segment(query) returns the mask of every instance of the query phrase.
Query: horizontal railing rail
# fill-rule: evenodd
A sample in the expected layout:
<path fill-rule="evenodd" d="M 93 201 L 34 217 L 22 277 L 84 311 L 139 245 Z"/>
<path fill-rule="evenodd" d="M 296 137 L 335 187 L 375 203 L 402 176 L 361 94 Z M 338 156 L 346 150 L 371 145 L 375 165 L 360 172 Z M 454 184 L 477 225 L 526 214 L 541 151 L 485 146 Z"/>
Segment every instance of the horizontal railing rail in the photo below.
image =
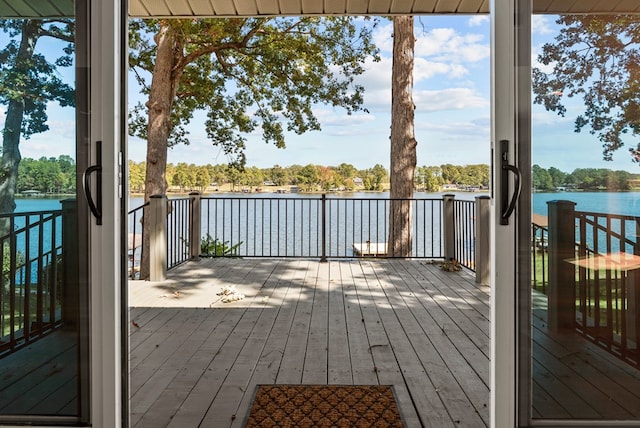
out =
<path fill-rule="evenodd" d="M 0 302 L 0 355 L 11 352 L 52 331 L 62 323 L 63 272 L 62 263 L 63 252 L 62 237 L 62 210 L 5 214 L 0 215 L 0 224 L 7 227 L 10 232 L 0 238 L 0 259 L 2 263 Z"/>

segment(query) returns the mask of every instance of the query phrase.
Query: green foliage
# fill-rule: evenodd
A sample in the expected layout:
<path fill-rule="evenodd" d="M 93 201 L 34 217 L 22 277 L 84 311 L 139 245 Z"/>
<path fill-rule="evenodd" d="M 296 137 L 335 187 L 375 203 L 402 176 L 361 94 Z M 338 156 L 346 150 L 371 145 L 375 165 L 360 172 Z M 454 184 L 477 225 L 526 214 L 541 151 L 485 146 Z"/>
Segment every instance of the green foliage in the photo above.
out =
<path fill-rule="evenodd" d="M 17 188 L 18 192 L 29 190 L 37 190 L 43 193 L 75 193 L 76 177 L 76 169 L 75 162 L 70 156 L 62 155 L 57 158 L 50 158 L 42 157 L 37 160 L 29 158 L 25 158 L 20 162 L 18 170 Z"/>
<path fill-rule="evenodd" d="M 56 67 L 68 67 L 72 65 L 74 26 L 73 20 L 68 19 L 52 20 L 34 20 L 18 19 L 0 21 L 0 29 L 9 35 L 10 41 L 0 52 L 0 103 L 6 105 L 13 101 L 20 103 L 23 115 L 20 127 L 21 135 L 25 138 L 48 130 L 46 109 L 49 102 L 54 101 L 63 106 L 75 106 L 75 91 L 72 86 L 62 81 Z M 35 45 L 38 39 L 47 36 L 68 42 L 60 56 L 52 63 L 47 60 L 44 55 L 35 52 Z"/>
<path fill-rule="evenodd" d="M 3 243 L 2 272 L 2 284 L 5 288 L 8 287 L 10 279 L 9 277 L 11 270 L 11 250 L 10 245 L 6 242 Z M 25 264 L 25 258 L 22 252 L 17 251 L 15 257 L 15 268 L 18 269 Z"/>
<path fill-rule="evenodd" d="M 387 181 L 389 176 L 388 171 L 381 164 L 376 164 L 374 167 L 368 170 L 362 171 L 363 179 L 365 190 L 379 191 L 383 190 L 383 182 Z"/>
<path fill-rule="evenodd" d="M 373 44 L 370 26 L 356 26 L 357 17 L 263 17 L 263 18 L 143 20 L 130 20 L 130 64 L 145 95 L 150 93 L 149 79 L 153 73 L 157 54 L 154 36 L 163 28 L 175 40 L 173 76 L 179 76 L 179 80 L 173 101 L 167 146 L 188 142 L 186 127 L 196 110 L 205 111 L 207 118 L 204 125 L 208 138 L 238 164 L 243 166 L 246 135 L 253 132 L 261 132 L 264 141 L 285 148 L 285 132 L 301 133 L 320 129 L 320 124 L 313 112 L 314 105 L 321 103 L 344 108 L 348 115 L 362 109 L 364 87 L 355 83 L 355 78 L 364 72 L 364 61 L 370 58 L 379 61 L 378 51 Z M 130 113 L 130 134 L 147 139 L 147 107 L 140 102 Z"/>
<path fill-rule="evenodd" d="M 436 192 L 440 191 L 444 181 L 442 177 L 442 171 L 441 167 L 435 166 L 424 166 L 420 167 L 417 167 L 414 176 L 414 180 L 416 188 L 422 190 L 429 192 Z"/>
<path fill-rule="evenodd" d="M 207 232 L 206 236 L 201 239 L 201 256 L 220 257 L 236 257 L 238 252 L 238 248 L 242 245 L 243 242 L 230 246 L 228 241 L 221 242 L 218 238 L 211 237 Z"/>
<path fill-rule="evenodd" d="M 579 168 L 568 174 L 561 171 L 556 168 L 552 167 L 547 170 L 535 164 L 532 169 L 532 176 L 534 189 L 543 191 L 554 190 L 560 187 L 569 187 L 574 189 L 589 190 L 594 190 L 623 191 L 630 190 L 630 185 L 631 181 L 637 178 L 638 174 L 632 174 L 626 171 L 601 168 Z"/>
<path fill-rule="evenodd" d="M 534 102 L 563 117 L 568 112 L 562 100 L 578 96 L 584 100 L 584 111 L 575 118 L 575 131 L 579 132 L 586 128 L 602 142 L 604 160 L 611 160 L 614 152 L 624 145 L 629 133 L 636 139 L 640 134 L 640 51 L 640 21 L 637 16 L 628 15 L 605 16 L 601 15 L 565 15 L 558 18 L 556 22 L 563 26 L 554 41 L 544 45 L 537 59 L 541 64 L 552 67 L 552 72 L 546 73 L 540 69 L 533 69 Z M 640 162 L 640 142 L 630 149 L 634 162 Z"/>
<path fill-rule="evenodd" d="M 296 182 L 300 189 L 304 191 L 311 191 L 315 190 L 320 184 L 320 175 L 318 170 L 315 165 L 309 164 L 301 169 L 296 176 Z"/>

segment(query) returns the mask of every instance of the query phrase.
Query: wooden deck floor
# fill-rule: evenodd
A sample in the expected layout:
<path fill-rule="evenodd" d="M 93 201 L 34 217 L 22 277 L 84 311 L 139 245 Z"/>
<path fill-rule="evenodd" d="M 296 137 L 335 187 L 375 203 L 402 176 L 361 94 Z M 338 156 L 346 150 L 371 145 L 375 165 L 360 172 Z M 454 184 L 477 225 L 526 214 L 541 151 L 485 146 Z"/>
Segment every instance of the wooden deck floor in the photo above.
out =
<path fill-rule="evenodd" d="M 423 261 L 358 260 L 323 263 L 305 260 L 267 260 L 212 259 L 185 265 L 171 272 L 171 280 L 161 284 L 134 282 L 130 284 L 131 350 L 131 421 L 135 427 L 207 427 L 242 426 L 257 384 L 385 384 L 394 386 L 401 411 L 408 427 L 433 426 L 481 427 L 489 424 L 489 288 L 477 286 L 469 273 L 446 273 L 436 265 Z M 218 294 L 223 287 L 233 285 L 246 297 L 242 300 L 226 304 Z"/>
<path fill-rule="evenodd" d="M 615 420 L 624 419 L 640 421 L 640 371 L 576 333 L 553 333 L 547 326 L 546 297 L 534 291 L 533 332 L 533 394 L 532 413 L 534 418 L 573 419 L 604 419 Z"/>

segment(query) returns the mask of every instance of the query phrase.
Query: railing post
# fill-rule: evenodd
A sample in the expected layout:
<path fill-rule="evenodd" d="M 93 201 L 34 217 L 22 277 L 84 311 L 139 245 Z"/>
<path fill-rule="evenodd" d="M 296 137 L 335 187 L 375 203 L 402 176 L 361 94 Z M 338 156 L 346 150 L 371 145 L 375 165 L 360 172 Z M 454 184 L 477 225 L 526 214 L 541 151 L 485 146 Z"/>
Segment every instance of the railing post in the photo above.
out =
<path fill-rule="evenodd" d="M 326 253 L 326 196 L 323 192 L 321 202 L 321 227 L 322 231 L 321 242 L 321 258 L 320 262 L 327 262 Z"/>
<path fill-rule="evenodd" d="M 190 260 L 195 261 L 200 260 L 201 240 L 201 196 L 199 192 L 193 192 L 189 194 L 190 198 L 189 221 L 189 246 Z"/>
<path fill-rule="evenodd" d="M 576 240 L 575 227 L 575 203 L 570 201 L 557 200 L 548 202 L 548 256 L 549 260 L 548 309 L 548 324 L 551 331 L 557 332 L 573 330 L 575 326 L 576 306 L 576 287 L 575 266 L 566 260 L 575 258 L 575 244 Z"/>
<path fill-rule="evenodd" d="M 627 341 L 628 347 L 636 350 L 636 352 L 640 351 L 640 270 L 631 270 L 627 272 L 627 282 L 626 286 L 627 298 L 626 325 L 627 337 L 635 343 L 635 348 L 629 345 L 629 341 Z M 634 256 L 640 256 L 640 242 L 636 241 L 634 248 Z M 636 220 L 636 240 L 640 239 L 640 220 Z M 640 355 L 637 356 L 636 363 L 640 363 Z"/>
<path fill-rule="evenodd" d="M 477 196 L 475 203 L 476 207 L 475 230 L 475 245 L 474 252 L 475 260 L 476 282 L 483 285 L 489 285 L 490 281 L 490 241 L 491 237 L 490 228 L 491 223 L 490 218 L 490 196 Z"/>
<path fill-rule="evenodd" d="M 166 279 L 167 263 L 167 198 L 163 195 L 154 195 L 150 197 L 149 214 L 150 225 L 149 232 L 150 233 L 149 240 L 149 281 L 163 281 Z"/>
<path fill-rule="evenodd" d="M 62 301 L 62 322 L 65 327 L 71 326 L 73 329 L 79 321 L 78 315 L 79 296 L 79 275 L 78 268 L 79 264 L 78 255 L 78 222 L 77 203 L 76 199 L 67 199 L 61 201 L 62 209 L 62 279 L 61 299 Z M 57 279 L 54 278 L 54 284 Z"/>
<path fill-rule="evenodd" d="M 455 259 L 455 227 L 454 204 L 455 195 L 451 194 L 445 194 L 443 197 L 443 253 L 445 260 L 449 261 Z"/>

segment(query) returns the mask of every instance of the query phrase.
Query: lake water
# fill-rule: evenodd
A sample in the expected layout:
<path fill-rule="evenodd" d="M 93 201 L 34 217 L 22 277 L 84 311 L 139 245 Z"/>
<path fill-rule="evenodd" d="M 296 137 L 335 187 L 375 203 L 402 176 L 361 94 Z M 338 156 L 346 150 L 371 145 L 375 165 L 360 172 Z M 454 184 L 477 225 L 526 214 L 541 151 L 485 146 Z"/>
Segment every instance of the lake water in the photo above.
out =
<path fill-rule="evenodd" d="M 622 214 L 636 216 L 640 216 L 640 192 L 556 192 L 552 193 L 533 193 L 532 211 L 538 214 L 547 215 L 547 202 L 553 200 L 569 200 L 577 203 L 576 210 L 583 211 Z M 16 200 L 17 207 L 16 212 L 24 212 L 61 209 L 60 199 L 25 198 Z M 205 195 L 209 197 L 240 197 L 245 198 L 249 197 L 264 198 L 309 198 L 320 197 L 319 195 L 299 194 L 277 194 L 273 193 L 245 194 L 236 193 L 232 194 L 224 193 Z M 372 198 L 379 199 L 388 198 L 388 192 L 378 193 L 355 192 L 347 193 L 331 194 L 327 197 L 336 198 Z M 444 193 L 429 193 L 415 192 L 415 198 L 441 198 Z M 457 199 L 472 200 L 483 193 L 455 193 Z M 129 201 L 130 209 L 134 209 L 142 204 L 142 198 L 131 198 Z"/>

